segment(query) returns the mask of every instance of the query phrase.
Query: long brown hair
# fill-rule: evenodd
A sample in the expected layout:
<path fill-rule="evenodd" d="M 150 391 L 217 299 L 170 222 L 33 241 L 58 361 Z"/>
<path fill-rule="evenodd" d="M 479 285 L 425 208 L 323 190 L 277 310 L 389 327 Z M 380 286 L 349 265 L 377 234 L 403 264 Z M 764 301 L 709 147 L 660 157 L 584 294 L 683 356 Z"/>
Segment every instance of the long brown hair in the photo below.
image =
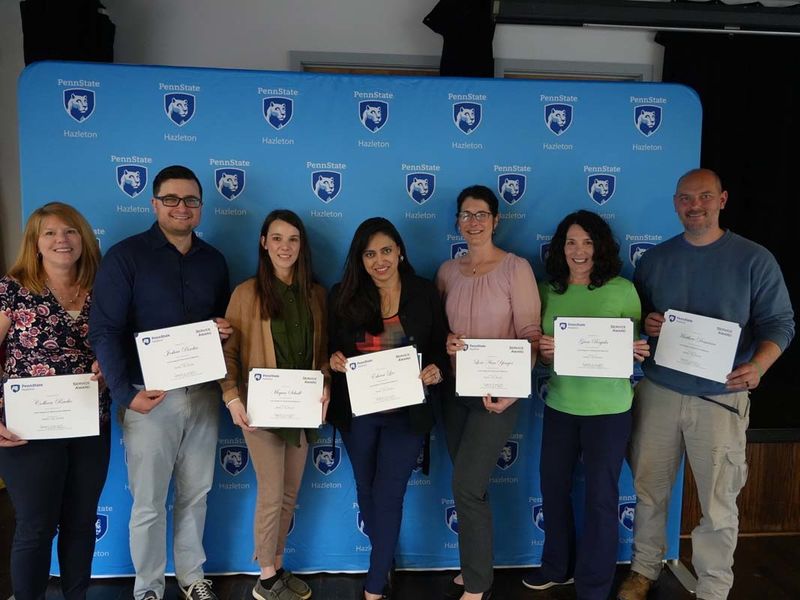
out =
<path fill-rule="evenodd" d="M 39 296 L 44 290 L 46 276 L 38 248 L 38 243 L 44 220 L 51 216 L 59 219 L 69 226 L 77 230 L 81 238 L 82 246 L 81 255 L 76 263 L 77 271 L 77 282 L 82 289 L 88 290 L 92 287 L 100 260 L 99 245 L 89 224 L 83 216 L 73 206 L 60 202 L 50 202 L 33 211 L 27 220 L 20 249 L 16 260 L 9 270 L 8 275 Z"/>
<path fill-rule="evenodd" d="M 310 247 L 304 225 L 298 214 L 286 209 L 277 209 L 268 214 L 262 226 L 258 246 L 258 263 L 256 277 L 256 288 L 262 315 L 262 319 L 280 317 L 283 308 L 282 301 L 275 289 L 276 274 L 267 249 L 263 247 L 261 239 L 267 237 L 269 228 L 274 221 L 281 220 L 294 227 L 300 232 L 300 245 L 298 257 L 293 267 L 293 283 L 297 283 L 302 296 L 310 300 L 313 281 L 313 276 Z"/>

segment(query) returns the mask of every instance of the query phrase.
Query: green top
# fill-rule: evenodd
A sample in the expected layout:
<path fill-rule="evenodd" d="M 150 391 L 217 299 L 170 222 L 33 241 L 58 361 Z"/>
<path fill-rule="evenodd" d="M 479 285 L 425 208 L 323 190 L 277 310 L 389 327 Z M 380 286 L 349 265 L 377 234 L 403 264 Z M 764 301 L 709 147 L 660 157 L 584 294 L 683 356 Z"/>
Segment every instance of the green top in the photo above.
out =
<path fill-rule="evenodd" d="M 635 336 L 638 337 L 641 308 L 639 297 L 632 283 L 621 277 L 615 277 L 599 288 L 589 289 L 589 285 L 569 285 L 563 294 L 556 294 L 549 283 L 540 283 L 539 289 L 542 306 L 542 334 L 553 336 L 555 317 L 627 317 L 633 319 Z M 630 380 L 625 378 L 611 378 L 560 376 L 552 373 L 549 380 L 546 404 L 555 410 L 579 416 L 590 416 L 623 413 L 631 408 L 633 392 Z M 631 348 L 631 361 L 633 356 Z"/>
<path fill-rule="evenodd" d="M 313 365 L 313 322 L 307 299 L 300 294 L 298 284 L 287 285 L 275 278 L 275 290 L 282 300 L 282 316 L 269 320 L 276 360 L 276 369 L 311 369 Z M 269 428 L 272 432 L 278 435 L 287 442 L 295 446 L 300 446 L 300 428 Z M 318 440 L 318 430 L 306 429 L 306 437 L 309 442 Z"/>

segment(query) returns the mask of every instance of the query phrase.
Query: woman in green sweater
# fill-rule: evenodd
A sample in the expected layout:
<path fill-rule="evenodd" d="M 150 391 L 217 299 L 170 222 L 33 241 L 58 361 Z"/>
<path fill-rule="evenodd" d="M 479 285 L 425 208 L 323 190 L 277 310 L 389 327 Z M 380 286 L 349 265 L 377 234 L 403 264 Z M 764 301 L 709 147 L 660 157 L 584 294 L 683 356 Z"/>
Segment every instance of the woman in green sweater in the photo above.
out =
<path fill-rule="evenodd" d="M 618 480 L 631 429 L 632 386 L 629 379 L 562 376 L 553 373 L 550 378 L 544 416 L 540 470 L 542 498 L 546 525 L 546 534 L 541 567 L 523 577 L 523 584 L 530 589 L 546 589 L 555 585 L 575 582 L 578 600 L 606 600 L 614 579 L 618 538 Z M 640 362 L 650 353 L 646 341 L 638 339 L 641 305 L 634 286 L 620 275 L 619 248 L 607 223 L 595 213 L 581 210 L 564 217 L 552 239 L 546 265 L 549 281 L 539 285 L 542 308 L 542 336 L 539 342 L 539 360 L 546 365 L 552 365 L 555 349 L 553 326 L 555 317 L 627 317 L 634 321 L 633 357 Z M 571 496 L 574 466 L 579 459 L 584 463 L 586 485 L 585 520 L 580 544 L 576 542 Z"/>

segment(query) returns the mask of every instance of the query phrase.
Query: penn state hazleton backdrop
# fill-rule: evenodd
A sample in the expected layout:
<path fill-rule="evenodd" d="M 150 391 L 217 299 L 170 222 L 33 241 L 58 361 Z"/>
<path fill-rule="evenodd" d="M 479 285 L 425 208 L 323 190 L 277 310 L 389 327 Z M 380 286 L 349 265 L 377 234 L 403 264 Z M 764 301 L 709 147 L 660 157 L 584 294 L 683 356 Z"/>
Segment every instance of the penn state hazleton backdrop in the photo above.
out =
<path fill-rule="evenodd" d="M 183 163 L 196 171 L 205 189 L 200 235 L 226 254 L 234 284 L 254 273 L 260 225 L 268 211 L 282 206 L 298 212 L 308 228 L 316 274 L 327 287 L 337 281 L 354 228 L 365 218 L 381 214 L 395 223 L 406 241 L 411 262 L 421 274 L 432 277 L 440 263 L 467 250 L 454 225 L 455 197 L 464 186 L 479 183 L 495 189 L 502 202 L 497 244 L 530 260 L 538 276 L 543 277 L 543 258 L 557 223 L 566 213 L 581 208 L 598 211 L 617 234 L 627 277 L 644 251 L 680 230 L 670 199 L 678 175 L 699 164 L 700 105 L 692 90 L 675 85 L 313 75 L 293 73 L 41 62 L 26 69 L 20 78 L 19 93 L 23 216 L 49 200 L 73 203 L 90 220 L 102 249 L 151 225 L 150 189 L 153 176 L 165 165 Z M 312 446 L 286 553 L 286 566 L 297 571 L 355 571 L 366 569 L 370 549 L 356 501 L 351 469 L 340 439 L 331 449 L 331 431 L 325 428 L 322 439 Z M 497 566 L 539 564 L 547 519 L 541 509 L 538 466 L 546 372 L 533 372 L 534 398 L 525 400 L 519 424 L 498 458 L 490 489 L 495 515 L 495 553 Z M 205 536 L 208 573 L 254 572 L 251 525 L 256 483 L 244 439 L 222 408 L 223 415 Z M 415 469 L 409 484 L 397 561 L 399 568 L 444 568 L 457 566 L 457 519 L 450 487 L 450 466 L 441 429 L 433 433 L 430 477 Z M 127 529 L 131 500 L 127 485 L 124 447 L 115 421 L 111 468 L 98 511 L 94 575 L 132 574 Z M 635 499 L 628 467 L 620 479 L 618 560 L 630 560 Z M 677 557 L 680 487 L 676 485 L 669 528 L 669 557 Z M 576 504 L 580 504 L 583 485 L 578 471 Z"/>

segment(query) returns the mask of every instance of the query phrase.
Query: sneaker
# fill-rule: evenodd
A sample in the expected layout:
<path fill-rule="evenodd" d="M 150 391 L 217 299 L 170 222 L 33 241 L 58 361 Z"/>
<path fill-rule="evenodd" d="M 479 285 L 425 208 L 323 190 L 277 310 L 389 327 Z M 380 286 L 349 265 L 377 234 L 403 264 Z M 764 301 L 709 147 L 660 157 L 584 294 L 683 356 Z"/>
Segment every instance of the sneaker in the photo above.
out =
<path fill-rule="evenodd" d="M 653 585 L 654 581 L 634 571 L 630 571 L 627 577 L 623 582 L 618 590 L 616 598 L 619 600 L 645 600 L 650 589 Z"/>
<path fill-rule="evenodd" d="M 212 581 L 205 579 L 198 579 L 186 588 L 179 586 L 183 595 L 186 600 L 218 600 L 216 595 L 211 588 L 212 588 Z"/>
<path fill-rule="evenodd" d="M 159 600 L 159 599 L 156 593 L 152 590 L 147 590 L 142 597 L 141 600 Z"/>
<path fill-rule="evenodd" d="M 529 589 L 542 590 L 561 585 L 566 585 L 574 583 L 573 577 L 561 582 L 553 581 L 543 575 L 541 568 L 537 568 L 525 575 L 522 580 L 523 585 Z"/>
<path fill-rule="evenodd" d="M 252 596 L 257 600 L 301 600 L 301 597 L 294 593 L 280 577 L 273 586 L 268 589 L 263 586 L 259 578 L 252 591 Z"/>
<path fill-rule="evenodd" d="M 290 590 L 302 600 L 308 600 L 312 595 L 312 590 L 306 583 L 287 570 L 282 571 L 280 578 Z"/>

